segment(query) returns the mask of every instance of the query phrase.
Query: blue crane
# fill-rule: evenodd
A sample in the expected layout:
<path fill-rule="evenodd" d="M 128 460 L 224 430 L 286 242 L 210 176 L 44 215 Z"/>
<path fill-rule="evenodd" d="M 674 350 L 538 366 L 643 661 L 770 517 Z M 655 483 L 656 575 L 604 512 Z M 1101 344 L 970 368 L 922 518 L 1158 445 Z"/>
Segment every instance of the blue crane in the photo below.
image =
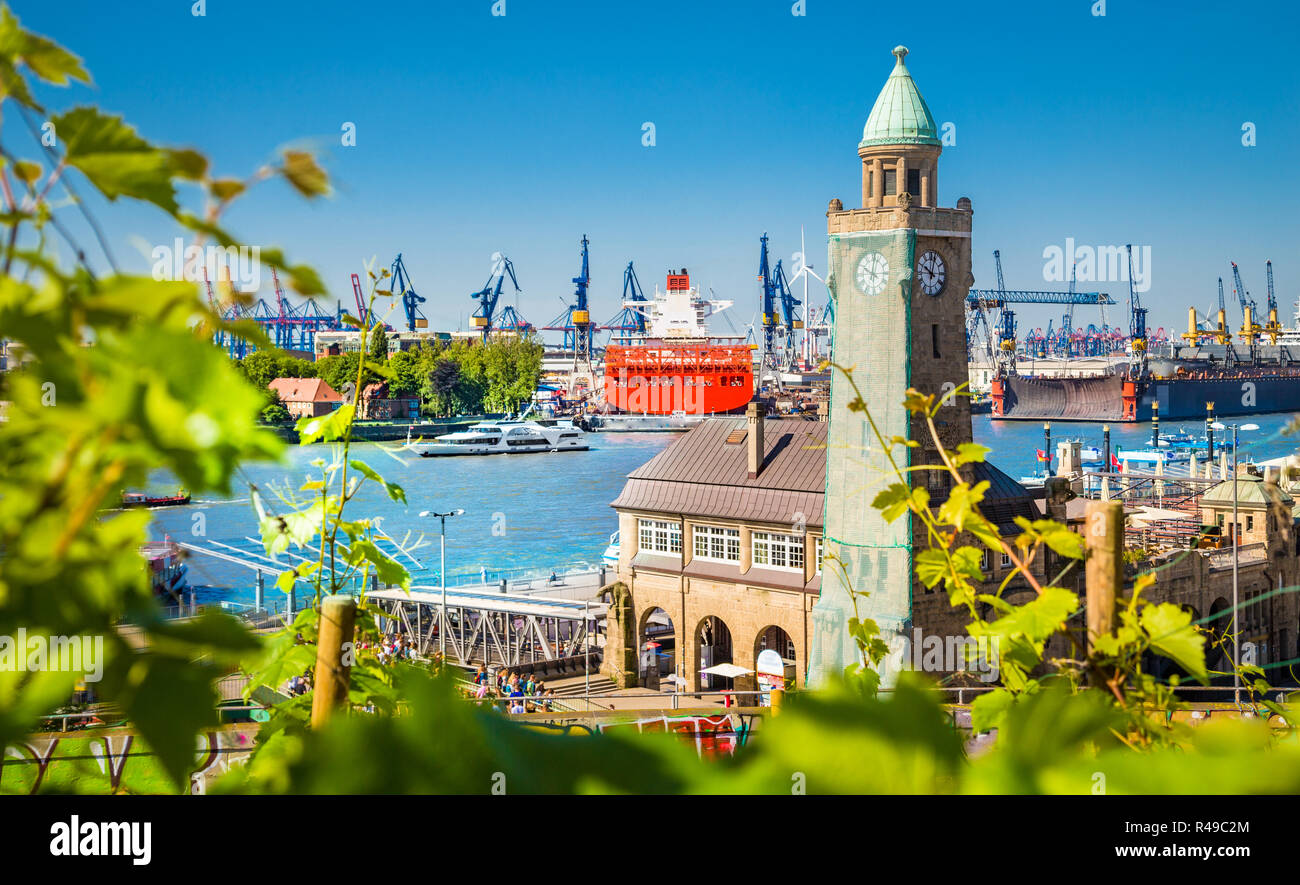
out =
<path fill-rule="evenodd" d="M 629 261 L 624 273 L 622 309 L 600 328 L 613 332 L 623 332 L 622 338 L 644 336 L 646 331 L 646 316 L 642 310 L 630 305 L 647 302 L 634 270 L 633 261 Z"/>
<path fill-rule="evenodd" d="M 485 342 L 492 331 L 511 331 L 522 334 L 532 329 L 532 325 L 524 320 L 513 306 L 506 305 L 497 316 L 497 307 L 507 274 L 514 286 L 516 296 L 521 292 L 512 263 L 509 258 L 500 253 L 495 253 L 494 269 L 483 289 L 469 296 L 481 302 L 471 317 L 471 327 L 482 331 L 482 337 Z"/>
<path fill-rule="evenodd" d="M 795 362 L 795 331 L 803 328 L 804 324 L 796 309 L 802 302 L 794 297 L 783 270 L 782 261 L 778 260 L 772 273 L 772 280 L 776 295 L 779 299 L 781 314 L 781 329 L 785 338 L 784 351 L 782 359 L 782 369 L 792 369 Z"/>
<path fill-rule="evenodd" d="M 761 323 L 763 331 L 762 354 L 760 366 L 760 378 L 765 371 L 779 377 L 780 368 L 777 364 L 775 341 L 778 322 L 776 311 L 777 285 L 770 269 L 768 255 L 768 237 L 765 231 L 761 237 L 761 247 L 758 280 L 761 285 Z"/>
<path fill-rule="evenodd" d="M 1255 356 L 1255 339 L 1258 334 L 1259 327 L 1256 321 L 1256 304 L 1244 287 L 1238 267 L 1235 262 L 1230 262 L 1232 268 L 1235 290 L 1243 317 L 1243 324 L 1240 332 L 1251 351 L 1252 362 Z"/>
<path fill-rule="evenodd" d="M 1139 295 L 1135 289 L 1132 256 L 1132 244 L 1126 244 L 1128 268 L 1130 326 L 1131 345 L 1135 353 L 1145 351 L 1147 344 L 1147 330 L 1146 326 L 1147 310 L 1141 306 Z"/>
<path fill-rule="evenodd" d="M 588 246 L 589 242 L 584 233 L 581 243 L 581 273 L 571 280 L 575 285 L 575 302 L 543 329 L 564 332 L 564 351 L 574 355 L 575 364 L 589 364 L 592 353 L 593 326 L 590 320 L 588 301 L 588 290 L 590 283 Z"/>
<path fill-rule="evenodd" d="M 400 252 L 389 269 L 392 280 L 390 290 L 393 295 L 401 298 L 406 318 L 407 327 L 409 331 L 414 331 L 418 328 L 427 328 L 428 323 L 418 305 L 423 303 L 427 300 L 416 293 L 412 285 Z"/>

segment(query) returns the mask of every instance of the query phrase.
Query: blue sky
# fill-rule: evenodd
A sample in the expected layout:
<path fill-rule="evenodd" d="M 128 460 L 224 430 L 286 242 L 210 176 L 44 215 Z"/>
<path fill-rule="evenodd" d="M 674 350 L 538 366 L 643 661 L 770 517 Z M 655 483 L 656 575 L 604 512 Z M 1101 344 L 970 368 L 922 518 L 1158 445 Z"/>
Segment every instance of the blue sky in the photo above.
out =
<path fill-rule="evenodd" d="M 493 0 L 411 3 L 206 1 L 205 17 L 191 15 L 191 0 L 152 0 L 113 7 L 98 0 L 15 3 L 24 25 L 59 40 L 83 57 L 96 85 L 40 93 L 53 110 L 91 101 L 123 114 L 154 142 L 201 147 L 220 175 L 243 176 L 287 145 L 318 147 L 338 189 L 333 199 L 307 205 L 280 183 L 263 184 L 227 220 L 248 243 L 277 245 L 320 270 L 333 299 L 352 300 L 347 277 L 373 255 L 384 267 L 401 251 L 434 328 L 464 326 L 497 249 L 512 257 L 524 291 L 518 309 L 539 326 L 558 314 L 572 291 L 581 235 L 591 238 L 592 312 L 599 321 L 615 313 L 628 259 L 650 291 L 669 267 L 689 266 L 697 280 L 737 303 L 731 322 L 743 329 L 756 312 L 758 237 L 767 230 L 776 256 L 790 258 L 805 227 L 811 263 L 824 269 L 826 201 L 860 202 L 857 140 L 900 42 L 911 48 L 908 64 L 937 121 L 955 123 L 958 143 L 943 150 L 939 186 L 943 206 L 967 195 L 975 204 L 975 285 L 994 286 L 992 250 L 1001 249 L 1008 287 L 1043 288 L 1043 250 L 1052 244 L 1149 245 L 1152 251 L 1151 326 L 1183 326 L 1188 303 L 1205 309 L 1235 259 L 1256 301 L 1264 302 L 1264 261 L 1272 258 L 1285 322 L 1300 291 L 1300 174 L 1300 80 L 1292 50 L 1300 16 L 1294 3 L 1106 2 L 1106 16 L 1094 17 L 1090 0 L 913 5 L 805 0 L 806 16 L 791 15 L 793 0 L 662 2 L 506 1 L 506 16 L 492 16 Z M 137 244 L 167 243 L 174 232 L 147 208 L 121 204 L 96 208 L 122 265 L 144 272 L 150 263 Z M 1023 325 L 1047 325 L 1047 309 L 1023 311 Z M 344 122 L 356 123 L 357 146 L 339 145 Z M 642 146 L 642 123 L 655 123 L 656 145 Z M 1240 143 L 1245 121 L 1256 126 L 1257 146 Z M 1124 301 L 1126 283 L 1094 284 Z M 9 141 L 22 143 L 15 123 L 7 119 Z"/>

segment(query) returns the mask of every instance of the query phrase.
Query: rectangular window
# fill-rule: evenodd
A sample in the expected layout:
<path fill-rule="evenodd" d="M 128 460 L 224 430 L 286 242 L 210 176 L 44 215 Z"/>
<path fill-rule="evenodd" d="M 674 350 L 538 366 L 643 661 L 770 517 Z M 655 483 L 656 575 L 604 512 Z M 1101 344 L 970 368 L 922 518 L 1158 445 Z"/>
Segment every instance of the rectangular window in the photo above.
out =
<path fill-rule="evenodd" d="M 874 170 L 868 170 L 867 175 L 867 184 L 868 182 L 867 193 L 869 198 L 874 197 L 875 195 Z"/>
<path fill-rule="evenodd" d="M 907 189 L 908 193 L 915 197 L 920 197 L 920 169 L 907 169 Z"/>
<path fill-rule="evenodd" d="M 679 523 L 670 521 L 643 519 L 638 520 L 639 548 L 650 552 L 679 554 L 681 550 L 681 527 Z"/>
<path fill-rule="evenodd" d="M 722 562 L 740 562 L 740 530 L 715 526 L 705 526 L 697 525 L 692 528 L 694 557 L 699 559 Z"/>
<path fill-rule="evenodd" d="M 1000 559 L 1001 565 L 1003 568 L 1007 568 L 1011 567 L 1011 559 L 1008 553 L 1002 551 Z"/>
<path fill-rule="evenodd" d="M 1247 515 L 1246 520 L 1246 531 L 1253 531 L 1254 526 L 1253 519 L 1253 515 Z"/>
<path fill-rule="evenodd" d="M 818 537 L 815 542 L 816 556 L 816 575 L 822 575 L 822 561 L 824 554 L 824 540 L 822 537 Z"/>
<path fill-rule="evenodd" d="M 804 541 L 802 536 L 760 532 L 754 532 L 752 536 L 752 560 L 754 565 L 793 571 L 802 571 L 804 564 Z"/>
<path fill-rule="evenodd" d="M 939 329 L 938 324 L 931 324 L 932 352 L 932 356 L 937 359 L 941 357 L 939 342 Z"/>
<path fill-rule="evenodd" d="M 896 170 L 892 169 L 883 169 L 884 183 L 884 196 L 896 195 Z"/>

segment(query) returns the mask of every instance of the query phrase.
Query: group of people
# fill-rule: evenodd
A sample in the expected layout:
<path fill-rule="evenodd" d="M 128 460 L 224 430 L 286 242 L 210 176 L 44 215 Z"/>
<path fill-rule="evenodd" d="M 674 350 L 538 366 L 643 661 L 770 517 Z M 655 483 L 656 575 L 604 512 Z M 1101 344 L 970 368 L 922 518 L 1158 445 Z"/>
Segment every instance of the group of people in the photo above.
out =
<path fill-rule="evenodd" d="M 519 713 L 552 710 L 555 695 L 554 689 L 550 689 L 533 674 L 521 674 L 511 670 L 489 671 L 486 666 L 480 665 L 474 676 L 475 698 L 481 701 L 493 694 L 502 700 L 501 708 L 504 712 Z"/>
<path fill-rule="evenodd" d="M 358 643 L 358 651 L 372 650 L 381 664 L 385 665 L 398 661 L 414 662 L 418 656 L 414 643 L 407 640 L 405 634 L 398 633 L 394 635 L 386 635 L 381 642 L 373 644 L 366 642 Z"/>

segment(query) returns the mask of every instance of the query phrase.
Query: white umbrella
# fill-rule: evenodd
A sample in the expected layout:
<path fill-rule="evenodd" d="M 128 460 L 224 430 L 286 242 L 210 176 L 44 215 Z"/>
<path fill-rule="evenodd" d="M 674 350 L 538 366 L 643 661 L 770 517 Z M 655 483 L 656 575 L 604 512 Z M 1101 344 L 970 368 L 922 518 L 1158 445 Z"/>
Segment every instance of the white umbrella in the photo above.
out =
<path fill-rule="evenodd" d="M 716 675 L 726 678 L 735 678 L 746 675 L 751 674 L 753 671 L 731 663 L 722 663 L 701 670 L 701 674 Z"/>

